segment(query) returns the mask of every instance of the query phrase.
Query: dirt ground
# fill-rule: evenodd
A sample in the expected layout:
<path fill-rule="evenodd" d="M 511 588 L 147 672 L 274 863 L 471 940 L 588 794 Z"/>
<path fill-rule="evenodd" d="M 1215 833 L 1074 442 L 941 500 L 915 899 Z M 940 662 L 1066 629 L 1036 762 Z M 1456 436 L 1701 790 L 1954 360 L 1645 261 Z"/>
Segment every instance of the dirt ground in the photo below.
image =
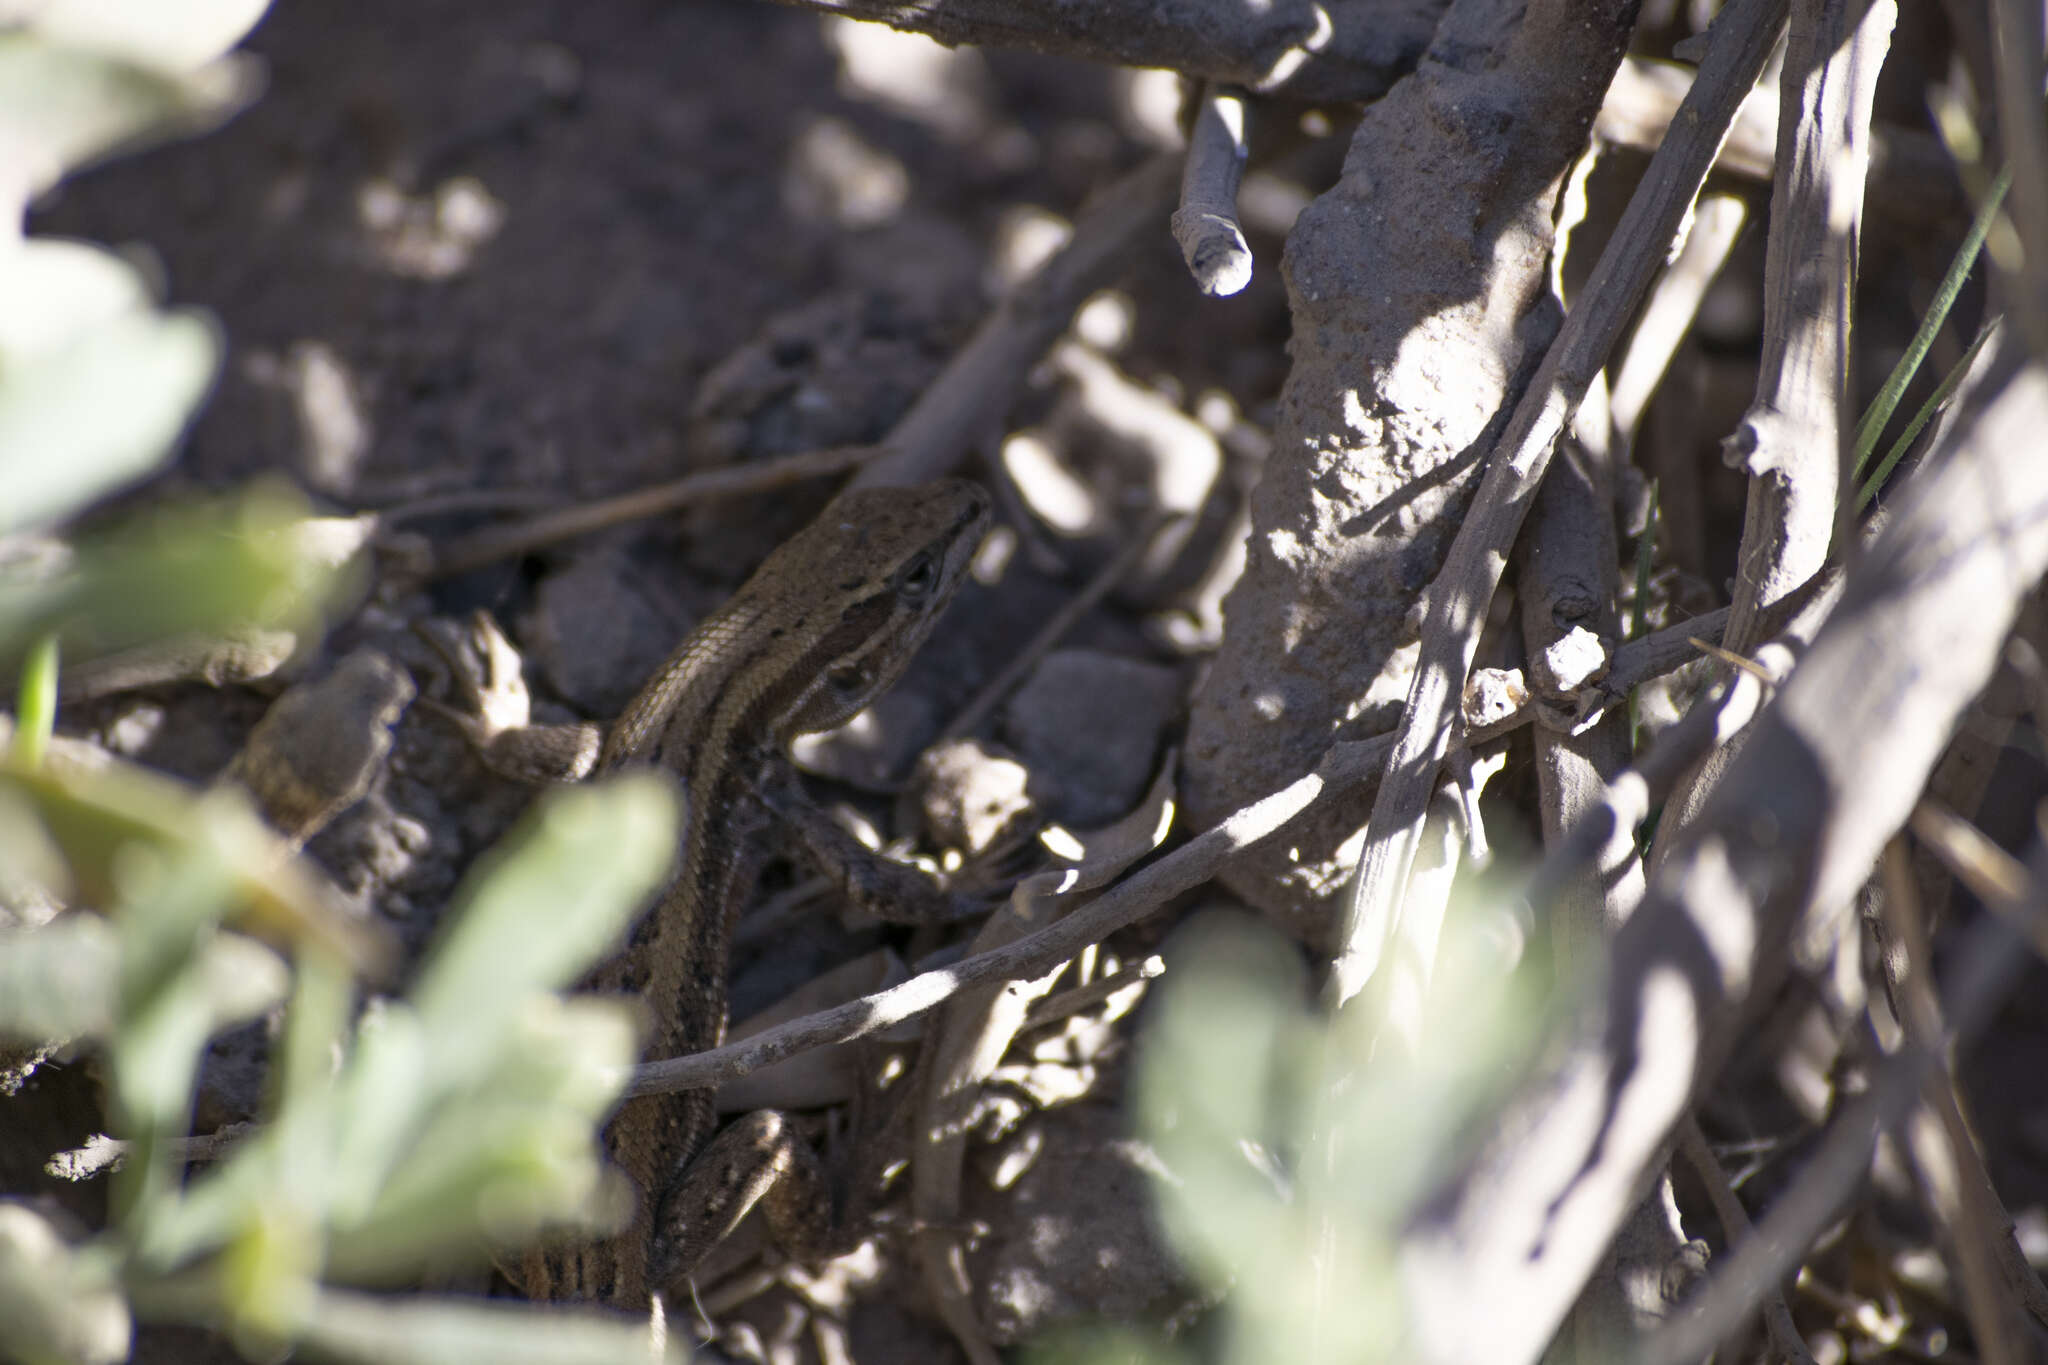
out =
<path fill-rule="evenodd" d="M 909 78 L 912 101 L 849 82 L 836 26 L 795 10 L 733 0 L 347 6 L 279 3 L 244 46 L 268 63 L 268 87 L 255 105 L 219 132 L 80 175 L 38 208 L 32 230 L 137 245 L 160 259 L 170 299 L 216 311 L 231 346 L 219 386 L 174 470 L 142 499 L 284 476 L 333 509 L 362 510 L 481 492 L 514 509 L 610 494 L 718 463 L 879 438 L 968 334 L 1001 284 L 1001 243 L 1081 200 L 1155 148 L 1133 115 L 1129 77 L 1076 63 L 1001 53 L 966 55 Z M 694 620 L 823 499 L 822 486 L 627 528 L 435 585 L 430 596 L 374 605 L 339 627 L 325 658 L 371 643 L 430 677 L 435 665 L 403 628 L 417 616 L 489 607 L 541 661 L 543 705 L 609 717 Z M 415 707 L 380 788 L 311 846 L 353 900 L 419 946 L 470 859 L 502 833 L 529 797 L 481 772 L 448 729 Z M 1024 1190 L 1048 1246 L 1025 1260 L 1066 1259 L 1099 1283 L 1078 1295 L 1027 1268 L 981 1264 L 1022 1306 L 990 1309 L 1024 1332 L 1075 1312 L 1160 1312 L 1177 1282 L 1142 1227 L 1142 1187 L 1129 1161 L 1091 1172 L 1090 1157 L 1122 1138 L 1113 1109 L 1093 1103 L 1051 1140 L 1073 1188 L 1062 1208 Z M 1275 277 L 1186 327 L 1198 299 L 1163 231 L 1135 270 L 1133 366 L 1230 393 L 1242 411 L 1270 401 L 1284 372 L 1285 307 Z M 1025 566 L 979 606 L 964 606 L 908 688 L 935 717 L 954 711 L 1111 542 L 1076 540 L 1065 565 Z M 217 773 L 264 710 L 266 689 L 163 688 L 68 713 L 64 728 L 105 736 L 143 719 L 134 757 L 195 779 Z M 735 964 L 738 1018 L 878 935 L 809 926 Z M 957 1359 L 944 1330 L 873 1293 L 852 1319 L 856 1359 Z M 260 1093 L 262 1041 L 252 1033 L 217 1049 L 202 1100 L 202 1126 L 246 1112 Z M 57 1151 L 99 1124 L 81 1076 L 46 1070 L 29 1098 L 41 1119 L 28 1146 Z M 1152 661 L 1175 705 L 1185 674 L 1120 611 L 1084 622 L 1068 643 Z M 187 1332 L 153 1330 L 139 1342 L 142 1360 L 209 1359 L 219 1348 Z M 408 523 L 431 537 L 481 524 L 459 514 Z M 772 1342 L 789 1310 L 767 1308 L 753 1328 Z M 90 1222 L 98 1191 L 60 1191 Z M 1096 1275 L 1106 1253 L 1131 1270 Z"/>
<path fill-rule="evenodd" d="M 452 495 L 488 494 L 508 510 L 603 496 L 717 464 L 880 438 L 982 317 L 1036 214 L 1071 217 L 1084 198 L 1157 147 L 1157 95 L 1121 72 L 1015 53 L 964 53 L 881 89 L 839 24 L 749 0 L 448 0 L 432 5 L 281 0 L 246 44 L 270 69 L 262 99 L 220 132 L 78 176 L 33 215 L 32 231 L 141 245 L 161 259 L 170 299 L 216 311 L 231 345 L 217 393 L 157 496 L 282 475 L 334 510 L 392 509 Z M 362 610 L 329 641 L 328 659 L 365 644 L 387 650 L 433 686 L 435 662 L 408 632 L 413 619 L 489 607 L 523 645 L 550 715 L 610 716 L 695 619 L 822 501 L 823 487 L 737 502 L 579 540 Z M 1137 1152 L 1113 1106 L 1123 1058 L 1114 1043 L 1089 1063 L 1086 1096 L 1039 1136 L 1038 1178 L 973 1209 L 995 1227 L 974 1265 L 986 1317 L 1010 1340 L 1080 1316 L 1173 1317 L 1195 1301 L 1147 1226 Z M 483 772 L 447 726 L 417 708 L 406 717 L 387 779 L 311 847 L 354 901 L 418 947 L 470 860 L 502 833 L 529 798 Z M 1288 322 L 1274 235 L 1255 233 L 1256 282 L 1237 299 L 1201 300 L 1162 229 L 1126 281 L 1132 332 L 1118 363 L 1191 407 L 1218 394 L 1259 427 L 1285 377 Z M 909 679 L 894 751 L 914 752 L 1118 543 L 1116 527 L 1098 527 L 1041 557 L 1024 551 L 999 589 L 972 586 Z M 2048 1240 L 2048 975 L 2037 968 L 1966 1069 L 1999 1191 Z M 136 758 L 197 779 L 219 771 L 268 704 L 262 690 L 186 687 L 107 702 L 65 717 L 65 728 L 105 735 L 146 710 Z M 1159 713 L 1123 769 L 1100 779 L 1126 807 L 1165 741 L 1197 663 L 1115 603 L 1086 617 L 1066 644 L 1144 667 Z M 889 1253 L 846 1317 L 854 1360 L 916 1362 L 964 1359 Z M 736 963 L 736 1018 L 885 937 L 873 928 L 809 921 Z M 1671 424 L 1718 434 L 1758 320 L 1739 313 L 1710 332 Z M 88 1084 L 74 1072 L 45 1073 L 20 1146 L 59 1151 L 96 1129 Z M 1716 466 L 1704 475 L 1695 584 L 1717 584 L 1732 562 L 1742 488 Z M 2018 842 L 2045 783 L 2037 738 L 2008 751 L 1983 823 Z M 246 1113 L 260 1085 L 257 1038 L 221 1048 L 203 1100 L 202 1124 Z M 791 1342 L 813 1329 L 793 1299 L 769 1296 L 733 1313 L 761 1343 Z M 194 1333 L 150 1331 L 137 1359 L 163 1362 L 235 1357 Z M 1049 806 L 1103 818 L 1081 763 Z M 411 518 L 407 529 L 438 538 L 483 524 L 477 512 Z M 1878 321 L 1910 304 L 1871 286 Z M 1906 243 L 1900 260 L 1945 256 L 1947 244 Z M 1023 426 L 1052 402 L 1042 389 L 1010 423 Z M 96 1193 L 59 1190 L 89 1221 Z M 1760 275 L 1760 232 L 1737 267 Z"/>

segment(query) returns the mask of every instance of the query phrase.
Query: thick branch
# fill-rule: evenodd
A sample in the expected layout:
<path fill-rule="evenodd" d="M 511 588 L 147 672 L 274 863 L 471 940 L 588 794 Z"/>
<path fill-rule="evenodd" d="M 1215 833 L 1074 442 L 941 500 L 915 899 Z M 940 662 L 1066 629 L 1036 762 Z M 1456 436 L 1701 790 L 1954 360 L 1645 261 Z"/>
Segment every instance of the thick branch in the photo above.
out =
<path fill-rule="evenodd" d="M 1727 460 L 1750 474 L 1749 502 L 1727 646 L 1740 653 L 1760 642 L 1755 625 L 1759 611 L 1812 577 L 1826 560 L 1835 520 L 1843 448 L 1841 424 L 1847 377 L 1851 295 L 1870 138 L 1870 104 L 1897 10 L 1891 0 L 1795 0 L 1780 91 L 1779 141 L 1766 263 L 1764 346 L 1756 398 L 1727 445 Z"/>
<path fill-rule="evenodd" d="M 1857 566 L 1809 652 L 1751 730 L 1751 738 L 1654 877 L 1648 899 L 1615 939 L 1610 996 L 1581 1016 L 1559 1043 L 1561 1062 L 1526 1085 L 1492 1140 L 1402 1237 L 1402 1271 L 1421 1360 L 1533 1360 L 1627 1208 L 1692 1095 L 1709 1084 L 1728 1054 L 1755 984 L 1782 956 L 1800 916 L 1851 897 L 1884 842 L 1905 821 L 1960 712 L 1989 676 L 2020 600 L 2048 566 L 2048 465 L 2035 457 L 2033 435 L 2048 422 L 2048 372 L 2006 365 L 1989 398 Z M 1488 1286 L 1489 1312 L 1466 1312 L 1472 1284 Z"/>
<path fill-rule="evenodd" d="M 1332 999 L 1349 999 L 1370 976 L 1398 923 L 1397 909 L 1438 767 L 1449 748 L 1457 703 L 1477 647 L 1479 631 L 1508 553 L 1563 429 L 1647 289 L 1714 159 L 1716 148 L 1775 43 L 1786 0 L 1736 0 L 1715 18 L 1710 45 L 1679 122 L 1653 160 L 1601 258 L 1494 450 L 1484 481 L 1458 530 L 1443 569 L 1428 591 L 1422 645 L 1396 745 L 1380 789 L 1342 928 L 1340 953 L 1331 982 Z"/>
<path fill-rule="evenodd" d="M 1245 569 L 1225 604 L 1226 637 L 1192 708 L 1182 796 L 1196 820 L 1211 820 L 1304 768 L 1343 731 L 1384 725 L 1406 687 L 1415 593 L 1435 574 L 1477 481 L 1479 456 L 1557 319 L 1546 270 L 1560 185 L 1577 159 L 1634 20 L 1624 0 L 1546 0 L 1526 5 L 1457 0 L 1416 74 L 1367 110 L 1352 140 L 1342 179 L 1298 216 L 1282 259 L 1294 329 L 1272 452 L 1252 497 Z M 1334 803 L 1232 873 L 1230 885 L 1293 934 L 1327 943 L 1335 900 L 1354 855 L 1342 851 L 1364 812 Z"/>
<path fill-rule="evenodd" d="M 1125 66 L 1169 68 L 1186 75 L 1301 100 L 1363 100 L 1378 97 L 1415 64 L 1431 37 L 1446 0 L 1280 0 L 1253 6 L 1238 0 L 1176 0 L 1169 4 L 1076 4 L 1069 0 L 783 0 L 800 7 L 922 33 L 943 43 L 1016 48 Z"/>

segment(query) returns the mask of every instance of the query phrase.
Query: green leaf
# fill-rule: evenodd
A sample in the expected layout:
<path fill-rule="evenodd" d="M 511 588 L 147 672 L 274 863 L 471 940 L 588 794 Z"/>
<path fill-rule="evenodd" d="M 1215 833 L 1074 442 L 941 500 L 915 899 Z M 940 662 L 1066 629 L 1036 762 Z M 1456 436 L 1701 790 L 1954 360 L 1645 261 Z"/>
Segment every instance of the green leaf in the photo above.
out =
<path fill-rule="evenodd" d="M 24 1041 L 49 1041 L 107 1037 L 113 1028 L 120 967 L 120 945 L 113 927 L 98 915 L 80 912 L 65 915 L 39 928 L 0 935 L 0 1035 Z M 239 935 L 223 934 L 209 939 L 201 948 L 196 966 L 199 986 L 210 1015 L 210 1032 L 259 1014 L 281 999 L 288 979 L 282 960 L 266 946 Z"/>
<path fill-rule="evenodd" d="M 86 48 L 53 42 L 29 27 L 0 32 L 0 141 L 13 160 L 5 192 L 27 198 L 47 190 L 71 170 L 118 150 L 215 127 L 247 104 L 260 88 L 260 67 L 253 59 L 228 57 L 188 71 L 159 69 Z"/>
<path fill-rule="evenodd" d="M 1906 389 L 1925 358 L 1975 264 L 2013 178 L 2010 166 L 2002 170 L 1975 216 L 1911 341 L 1860 421 L 1855 436 L 1853 473 L 1860 477 Z M 1867 491 L 1859 500 L 1859 507 L 1869 499 Z"/>
<path fill-rule="evenodd" d="M 219 637 L 253 628 L 310 631 L 317 624 L 320 606 L 344 586 L 349 562 L 335 519 L 308 517 L 303 499 L 285 487 L 263 484 L 233 499 L 155 510 L 104 530 L 80 543 L 67 570 L 38 578 L 0 574 L 0 655 L 58 626 L 72 657 L 89 657 L 140 643 L 193 635 Z"/>
<path fill-rule="evenodd" d="M 143 66 L 166 71 L 189 70 L 222 55 L 242 40 L 268 9 L 269 0 L 180 0 L 172 5 L 159 0 L 44 0 L 32 12 L 29 27 L 56 43 L 119 57 Z"/>
<path fill-rule="evenodd" d="M 460 893 L 451 927 L 429 953 L 410 997 L 425 1030 L 435 1041 L 434 1067 L 439 1075 L 474 1071 L 500 1050 L 503 1037 L 535 993 L 568 987 L 615 944 L 665 873 L 673 854 L 679 811 L 673 787 L 656 773 L 641 771 L 598 785 L 549 792 L 508 840 L 477 864 Z"/>
<path fill-rule="evenodd" d="M 32 1365 L 108 1365 L 128 1359 L 132 1328 L 128 1308 L 108 1264 L 99 1256 L 77 1253 L 48 1221 L 22 1203 L 0 1203 L 0 1356 Z"/>
<path fill-rule="evenodd" d="M 603 1312 L 485 1302 L 471 1299 L 385 1298 L 327 1290 L 320 1293 L 302 1327 L 301 1346 L 327 1359 L 371 1365 L 440 1365 L 452 1361 L 490 1361 L 497 1365 L 630 1365 L 634 1362 L 683 1365 L 681 1343 L 658 1333 L 654 1325 Z"/>
<path fill-rule="evenodd" d="M 630 1195 L 606 1172 L 596 1134 L 623 1087 L 639 1049 L 631 1007 L 608 998 L 534 995 L 506 1033 L 491 1069 L 467 1077 L 467 1087 L 436 1105 L 423 1127 L 409 1132 L 402 1148 L 391 1145 L 389 1119 L 364 1121 L 354 1106 L 363 1102 L 365 1086 L 351 1086 L 336 1180 L 348 1183 L 334 1212 L 335 1234 L 330 1257 L 337 1276 L 382 1280 L 477 1255 L 486 1245 L 519 1245 L 545 1226 L 615 1227 L 630 1210 Z M 390 1094 L 369 1099 L 369 1113 L 395 1105 L 401 1098 Z M 366 1208 L 350 1202 L 351 1194 L 367 1186 L 375 1191 Z M 384 1140 L 375 1151 L 364 1139 Z"/>
<path fill-rule="evenodd" d="M 58 689 L 57 684 L 59 649 L 55 634 L 47 634 L 32 644 L 23 667 L 17 709 L 18 722 L 15 729 L 10 757 L 12 762 L 26 770 L 41 766 L 54 726 Z"/>
<path fill-rule="evenodd" d="M 77 901 L 108 906 L 138 894 L 137 879 L 174 851 L 196 844 L 205 847 L 231 875 L 230 907 L 275 938 L 321 944 L 360 966 L 380 962 L 383 941 L 336 910 L 334 895 L 304 861 L 286 856 L 279 838 L 260 821 L 238 789 L 224 786 L 201 794 L 174 779 L 115 759 L 89 766 L 54 753 L 42 768 L 29 773 L 0 767 L 0 848 L 46 849 L 62 860 L 61 879 Z"/>
<path fill-rule="evenodd" d="M 1859 512 L 1874 498 L 1926 425 L 1952 398 L 1982 350 L 1999 332 L 2002 318 L 1994 317 L 1985 323 L 1964 353 L 1944 377 L 1895 439 L 1884 457 L 1858 490 L 1856 507 Z"/>
<path fill-rule="evenodd" d="M 103 247 L 85 242 L 50 239 L 29 239 L 0 254 L 0 296 L 10 299 L 10 307 L 0 311 L 0 369 L 21 364 L 32 356 L 60 348 L 98 326 L 155 306 L 148 280 L 130 261 Z"/>
<path fill-rule="evenodd" d="M 165 313 L 137 312 L 117 316 L 57 347 L 0 369 L 0 483 L 10 491 L 0 509 L 0 535 L 45 524 L 146 475 L 162 462 L 210 387 L 223 348 L 217 326 L 205 315 L 189 310 Z"/>
<path fill-rule="evenodd" d="M 97 915 L 73 914 L 24 932 L 0 935 L 0 1036 L 24 1042 L 54 1041 L 105 1035 L 112 1026 L 120 952 L 112 927 Z"/>

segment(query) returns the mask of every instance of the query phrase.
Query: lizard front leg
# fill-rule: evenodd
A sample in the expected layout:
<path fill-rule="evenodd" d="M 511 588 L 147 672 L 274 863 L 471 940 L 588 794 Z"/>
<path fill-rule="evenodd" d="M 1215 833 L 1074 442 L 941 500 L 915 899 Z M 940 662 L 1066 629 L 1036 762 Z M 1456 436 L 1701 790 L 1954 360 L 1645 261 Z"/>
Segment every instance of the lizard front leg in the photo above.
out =
<path fill-rule="evenodd" d="M 882 856 L 866 846 L 806 795 L 795 773 L 786 762 L 767 767 L 754 784 L 755 797 L 788 833 L 793 835 L 819 869 L 839 887 L 853 905 L 885 922 L 912 925 L 943 924 L 985 913 L 992 907 L 987 898 L 952 891 L 939 879 L 913 865 Z"/>
<path fill-rule="evenodd" d="M 520 657 L 488 612 L 479 609 L 459 628 L 442 621 L 424 622 L 417 633 L 443 659 L 463 706 L 457 709 L 424 697 L 423 703 L 447 718 L 463 734 L 486 767 L 509 780 L 538 785 L 579 781 L 591 774 L 602 750 L 604 728 L 589 722 L 547 725 L 531 723 L 531 698 L 524 683 Z"/>

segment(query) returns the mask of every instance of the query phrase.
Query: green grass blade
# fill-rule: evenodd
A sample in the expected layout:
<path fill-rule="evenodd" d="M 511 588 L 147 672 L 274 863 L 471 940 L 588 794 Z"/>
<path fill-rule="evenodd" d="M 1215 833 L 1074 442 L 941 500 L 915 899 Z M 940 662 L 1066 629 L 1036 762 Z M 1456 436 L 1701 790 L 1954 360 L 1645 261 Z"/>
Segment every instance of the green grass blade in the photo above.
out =
<path fill-rule="evenodd" d="M 56 710 L 59 657 L 58 639 L 55 632 L 46 632 L 31 645 L 23 664 L 18 696 L 17 721 L 11 757 L 20 770 L 31 771 L 40 768 L 53 730 Z"/>
<path fill-rule="evenodd" d="M 1958 362 L 1943 379 L 1935 391 L 1917 411 L 1907 426 L 1896 439 L 1881 462 L 1859 489 L 1857 507 L 1859 513 L 1866 508 L 1927 423 L 1946 403 L 1955 392 L 1983 347 L 1996 331 L 1995 320 L 1982 329 Z"/>
<path fill-rule="evenodd" d="M 1993 221 L 2013 180 L 2009 167 L 2000 174 L 1962 242 L 1914 337 L 1859 423 L 1856 435 L 1854 473 L 1861 476 L 1884 430 L 1947 317 L 1977 259 Z M 1868 484 L 1861 500 L 1869 498 Z"/>

